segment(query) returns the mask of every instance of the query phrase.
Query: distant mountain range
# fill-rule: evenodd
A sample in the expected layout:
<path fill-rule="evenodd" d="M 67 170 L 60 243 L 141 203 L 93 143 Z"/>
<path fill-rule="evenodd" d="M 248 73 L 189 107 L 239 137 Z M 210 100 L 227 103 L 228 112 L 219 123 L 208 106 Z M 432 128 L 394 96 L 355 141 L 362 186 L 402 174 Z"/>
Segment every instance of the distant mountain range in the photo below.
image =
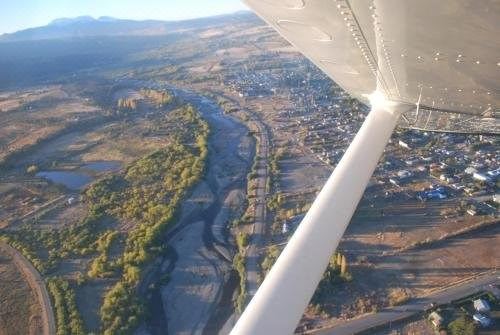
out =
<path fill-rule="evenodd" d="M 170 21 L 148 20 L 139 21 L 109 17 L 104 17 L 94 18 L 90 16 L 82 16 L 74 18 L 63 18 L 57 19 L 45 26 L 26 29 L 12 33 L 0 35 L 0 42 L 13 41 L 21 41 L 74 38 L 104 36 L 152 36 L 163 35 L 171 32 L 204 28 L 211 26 L 217 26 L 240 22 L 243 19 L 258 19 L 250 12 L 246 11 L 236 12 L 236 13 L 196 19 L 177 21 Z"/>

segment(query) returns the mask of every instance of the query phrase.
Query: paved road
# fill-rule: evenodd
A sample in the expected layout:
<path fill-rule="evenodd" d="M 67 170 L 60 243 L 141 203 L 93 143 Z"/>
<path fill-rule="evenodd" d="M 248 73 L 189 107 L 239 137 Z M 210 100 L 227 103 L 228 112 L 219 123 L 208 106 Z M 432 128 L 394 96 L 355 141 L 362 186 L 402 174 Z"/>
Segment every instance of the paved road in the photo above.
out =
<path fill-rule="evenodd" d="M 43 327 L 43 335 L 52 335 L 56 333 L 56 329 L 53 311 L 49 295 L 46 288 L 45 283 L 39 273 L 27 259 L 18 251 L 7 244 L 0 241 L 0 249 L 11 256 L 17 266 L 25 276 L 27 281 L 39 300 L 42 309 Z"/>
<path fill-rule="evenodd" d="M 500 284 L 500 273 L 496 270 L 471 280 L 450 287 L 422 298 L 412 300 L 409 304 L 388 308 L 377 313 L 368 315 L 342 323 L 330 328 L 312 332 L 312 334 L 350 335 L 359 333 L 380 326 L 393 322 L 403 320 L 412 316 L 429 308 L 431 303 L 444 304 L 483 290 L 490 284 Z"/>

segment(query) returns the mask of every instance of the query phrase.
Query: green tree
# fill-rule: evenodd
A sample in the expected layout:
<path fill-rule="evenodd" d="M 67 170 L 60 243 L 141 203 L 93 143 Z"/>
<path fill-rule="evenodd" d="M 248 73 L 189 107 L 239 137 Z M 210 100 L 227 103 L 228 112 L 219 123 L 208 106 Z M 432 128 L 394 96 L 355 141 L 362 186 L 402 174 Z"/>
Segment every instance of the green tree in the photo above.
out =
<path fill-rule="evenodd" d="M 472 319 L 466 316 L 467 315 L 462 315 L 453 321 L 448 325 L 448 329 L 451 335 L 474 335 L 475 333 L 475 326 Z"/>
<path fill-rule="evenodd" d="M 339 251 L 336 255 L 336 266 L 340 268 L 342 263 L 342 255 Z"/>
<path fill-rule="evenodd" d="M 340 271 L 342 276 L 345 276 L 347 273 L 347 261 L 345 255 L 343 255 L 341 256 L 341 260 Z"/>

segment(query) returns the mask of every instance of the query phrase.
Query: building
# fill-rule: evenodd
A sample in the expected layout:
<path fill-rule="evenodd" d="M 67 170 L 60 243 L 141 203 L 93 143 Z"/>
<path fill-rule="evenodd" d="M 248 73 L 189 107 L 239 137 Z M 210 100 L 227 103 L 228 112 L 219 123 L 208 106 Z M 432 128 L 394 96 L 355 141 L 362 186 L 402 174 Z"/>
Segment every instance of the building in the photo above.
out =
<path fill-rule="evenodd" d="M 488 303 L 485 299 L 480 298 L 473 301 L 473 303 L 474 307 L 477 312 L 488 312 L 490 311 L 490 307 Z"/>
<path fill-rule="evenodd" d="M 435 328 L 439 329 L 443 323 L 444 319 L 436 310 L 429 315 L 429 320 Z"/>
<path fill-rule="evenodd" d="M 406 149 L 411 149 L 411 147 L 405 142 L 401 140 L 400 139 L 398 143 L 399 145 L 400 146 Z"/>
<path fill-rule="evenodd" d="M 289 227 L 286 220 L 285 220 L 282 226 L 282 234 L 287 234 L 289 231 Z"/>
<path fill-rule="evenodd" d="M 490 326 L 492 322 L 492 321 L 489 317 L 485 315 L 480 313 L 477 313 L 473 315 L 473 320 L 477 323 L 481 325 L 481 327 L 486 328 Z"/>
<path fill-rule="evenodd" d="M 487 176 L 481 173 L 475 172 L 476 173 L 472 173 L 474 174 L 472 175 L 474 179 L 482 182 L 486 182 L 490 180 L 491 179 Z"/>
<path fill-rule="evenodd" d="M 470 216 L 474 216 L 477 215 L 477 212 L 475 208 L 470 208 L 466 211 Z"/>
<path fill-rule="evenodd" d="M 397 177 L 398 175 L 399 179 L 404 179 L 408 178 L 412 176 L 412 173 L 410 171 L 406 170 L 402 170 L 397 172 Z"/>
<path fill-rule="evenodd" d="M 487 172 L 487 174 L 490 178 L 495 179 L 499 177 L 500 175 L 500 168 L 493 170 Z"/>
<path fill-rule="evenodd" d="M 471 174 L 477 173 L 477 170 L 473 167 L 470 167 L 466 168 L 464 172 L 467 174 L 473 175 Z"/>
<path fill-rule="evenodd" d="M 72 196 L 67 199 L 67 204 L 70 206 L 76 203 L 77 201 L 78 200 L 74 197 Z"/>
<path fill-rule="evenodd" d="M 494 194 L 493 197 L 493 201 L 497 202 L 495 203 L 500 203 L 500 194 Z"/>
<path fill-rule="evenodd" d="M 390 183 L 398 187 L 400 187 L 400 186 L 397 180 L 393 178 L 390 178 L 389 181 Z"/>

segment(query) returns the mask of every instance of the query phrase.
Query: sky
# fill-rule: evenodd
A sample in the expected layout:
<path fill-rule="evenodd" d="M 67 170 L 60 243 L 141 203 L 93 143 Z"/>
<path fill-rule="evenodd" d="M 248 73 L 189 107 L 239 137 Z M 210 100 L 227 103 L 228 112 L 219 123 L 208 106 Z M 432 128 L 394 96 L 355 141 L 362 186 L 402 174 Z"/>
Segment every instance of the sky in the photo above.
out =
<path fill-rule="evenodd" d="M 248 9 L 240 0 L 1 0 L 0 5 L 0 34 L 12 32 L 32 27 L 42 26 L 57 18 L 89 15 L 94 17 L 107 16 L 129 19 L 137 19 L 178 20 L 223 14 Z"/>

